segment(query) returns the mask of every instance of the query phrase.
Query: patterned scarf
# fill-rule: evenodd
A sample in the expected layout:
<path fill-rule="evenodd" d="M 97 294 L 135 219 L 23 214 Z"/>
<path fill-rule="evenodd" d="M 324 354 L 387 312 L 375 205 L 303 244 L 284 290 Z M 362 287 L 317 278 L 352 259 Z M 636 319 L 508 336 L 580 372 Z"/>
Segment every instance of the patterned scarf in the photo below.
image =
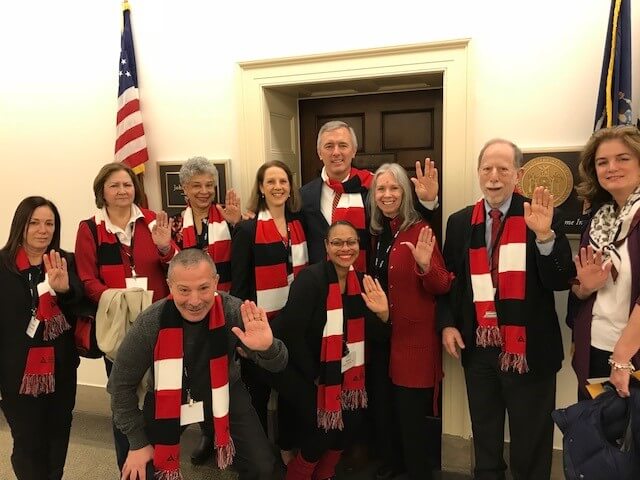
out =
<path fill-rule="evenodd" d="M 526 356 L 526 326 L 523 322 L 522 307 L 526 289 L 526 240 L 527 232 L 522 203 L 513 201 L 502 226 L 502 232 L 499 238 L 497 247 L 499 251 L 494 250 L 494 255 L 498 254 L 498 298 L 504 318 L 498 318 L 495 302 L 495 293 L 491 277 L 485 237 L 485 201 L 482 199 L 475 204 L 472 215 L 471 241 L 469 251 L 470 270 L 473 298 L 478 326 L 476 332 L 476 345 L 483 347 L 501 346 L 500 367 L 504 371 L 511 369 L 521 374 L 529 371 Z"/>
<path fill-rule="evenodd" d="M 615 202 L 612 201 L 605 204 L 596 212 L 591 221 L 589 233 L 589 244 L 597 251 L 602 251 L 604 260 L 611 260 L 612 264 L 611 274 L 614 282 L 616 281 L 621 265 L 621 256 L 618 249 L 624 242 L 629 234 L 640 220 L 640 187 L 637 187 L 631 195 L 630 195 L 618 214 L 616 214 Z"/>
<path fill-rule="evenodd" d="M 41 394 L 53 393 L 55 389 L 55 353 L 53 345 L 31 346 L 27 355 L 27 359 L 19 394 L 30 395 L 36 397 Z M 47 273 L 45 279 L 37 285 L 38 298 L 33 317 L 44 325 L 42 336 L 44 343 L 49 342 L 55 339 L 64 332 L 71 328 L 57 304 L 55 291 L 49 286 Z M 24 248 L 20 246 L 16 256 L 16 267 L 23 274 L 31 268 L 28 257 Z"/>
<path fill-rule="evenodd" d="M 208 244 L 207 249 L 207 253 L 215 263 L 217 272 L 219 275 L 218 290 L 222 291 L 229 292 L 231 287 L 231 270 L 230 266 L 231 252 L 231 236 L 228 225 L 215 205 L 211 204 L 208 212 L 207 237 Z M 183 221 L 181 230 L 182 236 L 182 248 L 186 249 L 197 246 L 197 236 L 191 207 L 189 204 L 183 213 Z"/>
<path fill-rule="evenodd" d="M 329 286 L 326 302 L 326 321 L 323 331 L 321 350 L 319 381 L 317 391 L 317 424 L 326 431 L 333 429 L 343 430 L 342 409 L 353 410 L 367 407 L 367 394 L 365 388 L 365 370 L 364 366 L 365 346 L 365 323 L 360 284 L 353 266 L 349 270 L 346 281 L 347 313 L 343 308 L 342 295 L 334 266 L 328 262 Z M 343 358 L 348 354 L 352 357 L 351 367 L 343 371 Z M 346 322 L 346 338 L 343 330 Z M 345 318 L 345 314 L 351 315 Z"/>
<path fill-rule="evenodd" d="M 256 297 L 256 304 L 265 310 L 269 321 L 280 311 L 287 301 L 290 284 L 297 275 L 308 263 L 308 255 L 306 239 L 300 220 L 287 220 L 287 226 L 289 237 L 286 245 L 278 230 L 276 224 L 268 210 L 261 210 L 257 217 L 254 251 Z"/>
<path fill-rule="evenodd" d="M 103 212 L 103 210 L 98 210 L 94 216 L 94 221 L 97 228 L 97 261 L 99 268 L 99 274 L 104 283 L 110 288 L 126 288 L 126 275 L 121 252 L 121 246 L 116 235 L 107 230 Z M 145 223 L 151 232 L 155 222 L 155 215 L 152 211 L 141 209 L 144 216 Z"/>
<path fill-rule="evenodd" d="M 160 328 L 154 350 L 155 408 L 155 420 L 150 429 L 154 451 L 153 463 L 156 470 L 156 479 L 165 480 L 183 479 L 180 470 L 180 438 L 181 432 L 180 417 L 183 388 L 183 319 L 170 295 L 160 316 Z M 229 396 L 227 338 L 222 300 L 220 295 L 216 295 L 213 305 L 209 313 L 209 337 L 208 342 L 210 353 L 209 363 L 216 456 L 217 465 L 221 470 L 232 464 L 235 449 L 230 435 L 229 420 Z"/>
<path fill-rule="evenodd" d="M 366 237 L 366 214 L 362 198 L 362 194 L 367 192 L 370 187 L 373 178 L 373 174 L 366 170 L 359 170 L 355 168 L 351 168 L 349 178 L 345 182 L 341 182 L 331 179 L 327 179 L 327 185 L 335 192 L 341 194 L 338 204 L 333 214 L 332 223 L 339 221 L 348 221 L 355 227 L 361 240 L 360 245 L 360 253 L 358 258 L 354 264 L 355 269 L 360 272 L 366 272 L 366 265 L 367 265 L 365 245 L 362 239 Z"/>

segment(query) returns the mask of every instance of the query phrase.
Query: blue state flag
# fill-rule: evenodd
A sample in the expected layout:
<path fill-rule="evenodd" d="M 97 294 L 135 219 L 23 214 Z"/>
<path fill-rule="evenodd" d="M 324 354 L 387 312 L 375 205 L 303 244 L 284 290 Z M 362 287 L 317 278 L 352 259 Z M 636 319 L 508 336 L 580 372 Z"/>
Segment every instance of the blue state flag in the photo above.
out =
<path fill-rule="evenodd" d="M 605 46 L 595 119 L 594 130 L 615 125 L 628 125 L 633 124 L 631 81 L 631 39 L 630 0 L 612 0 Z"/>

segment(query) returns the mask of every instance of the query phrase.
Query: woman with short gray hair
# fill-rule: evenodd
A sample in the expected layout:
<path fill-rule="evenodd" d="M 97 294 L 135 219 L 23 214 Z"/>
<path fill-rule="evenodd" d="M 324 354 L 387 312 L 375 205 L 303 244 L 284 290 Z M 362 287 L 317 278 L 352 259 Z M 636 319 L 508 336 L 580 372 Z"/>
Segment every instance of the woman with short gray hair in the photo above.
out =
<path fill-rule="evenodd" d="M 181 249 L 190 248 L 198 248 L 207 252 L 214 262 L 220 277 L 218 289 L 224 291 L 229 291 L 231 287 L 230 258 L 231 246 L 231 237 L 230 230 L 241 220 L 240 205 L 240 199 L 232 189 L 227 190 L 224 205 L 216 203 L 219 187 L 217 169 L 208 159 L 199 156 L 188 159 L 182 166 L 179 172 L 179 177 L 183 192 L 187 200 L 187 208 L 179 214 L 173 217 L 172 234 L 174 240 Z"/>

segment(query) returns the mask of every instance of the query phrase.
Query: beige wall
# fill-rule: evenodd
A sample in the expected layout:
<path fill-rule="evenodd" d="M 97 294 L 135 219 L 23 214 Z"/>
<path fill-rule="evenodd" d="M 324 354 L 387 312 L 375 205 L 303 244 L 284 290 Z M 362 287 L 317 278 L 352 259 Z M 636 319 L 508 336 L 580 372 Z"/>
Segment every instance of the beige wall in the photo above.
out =
<path fill-rule="evenodd" d="M 330 10 L 309 2 L 238 2 L 131 0 L 143 114 L 151 158 L 146 183 L 153 208 L 160 205 L 155 161 L 178 160 L 198 153 L 213 158 L 231 158 L 232 183 L 240 185 L 241 159 L 237 132 L 236 63 L 242 61 L 464 38 L 469 38 L 469 112 L 465 121 L 469 126 L 469 143 L 473 156 L 485 139 L 498 136 L 514 139 L 522 148 L 576 146 L 585 142 L 592 128 L 609 4 L 606 0 L 542 0 L 537 2 L 477 1 L 448 1 L 346 2 Z M 116 67 L 119 51 L 120 4 L 117 0 L 67 3 L 25 0 L 18 2 L 4 2 L 0 25 L 3 65 L 0 77 L 0 171 L 2 175 L 0 239 L 6 238 L 14 206 L 27 194 L 42 194 L 55 200 L 63 215 L 63 247 L 73 248 L 76 224 L 94 210 L 90 184 L 100 165 L 112 160 L 117 84 Z M 559 404 L 573 402 L 576 382 L 566 364 L 559 378 Z M 104 384 L 102 362 L 83 362 L 79 376 L 81 383 Z M 457 167 L 445 158 L 445 169 Z M 633 64 L 640 65 L 636 48 Z M 638 13 L 634 11 L 633 23 L 638 23 Z M 565 302 L 561 294 L 558 308 Z M 637 78 L 633 90 L 639 91 Z"/>

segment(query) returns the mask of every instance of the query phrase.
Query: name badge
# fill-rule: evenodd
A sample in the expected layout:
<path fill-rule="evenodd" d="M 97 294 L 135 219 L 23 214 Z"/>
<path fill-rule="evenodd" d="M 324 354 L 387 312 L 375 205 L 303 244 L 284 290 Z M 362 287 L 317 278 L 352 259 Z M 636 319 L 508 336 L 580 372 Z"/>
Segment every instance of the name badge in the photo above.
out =
<path fill-rule="evenodd" d="M 348 370 L 355 366 L 356 360 L 356 355 L 355 351 L 350 351 L 348 354 L 342 357 L 341 366 L 341 372 L 343 373 Z"/>
<path fill-rule="evenodd" d="M 35 335 L 38 328 L 40 324 L 40 321 L 34 316 L 32 316 L 30 321 L 26 330 L 26 334 L 30 337 L 33 338 Z"/>
<path fill-rule="evenodd" d="M 191 402 L 181 405 L 180 422 L 181 426 L 190 425 L 190 424 L 199 423 L 204 421 L 204 409 L 202 401 L 197 401 L 195 402 Z"/>
<path fill-rule="evenodd" d="M 147 277 L 130 277 L 125 279 L 126 283 L 126 288 L 129 289 L 138 288 L 143 290 L 147 290 L 148 284 L 148 282 Z"/>
<path fill-rule="evenodd" d="M 492 311 L 488 310 L 487 312 L 486 310 L 484 317 L 488 319 L 489 318 L 497 318 L 497 313 L 494 311 Z"/>

